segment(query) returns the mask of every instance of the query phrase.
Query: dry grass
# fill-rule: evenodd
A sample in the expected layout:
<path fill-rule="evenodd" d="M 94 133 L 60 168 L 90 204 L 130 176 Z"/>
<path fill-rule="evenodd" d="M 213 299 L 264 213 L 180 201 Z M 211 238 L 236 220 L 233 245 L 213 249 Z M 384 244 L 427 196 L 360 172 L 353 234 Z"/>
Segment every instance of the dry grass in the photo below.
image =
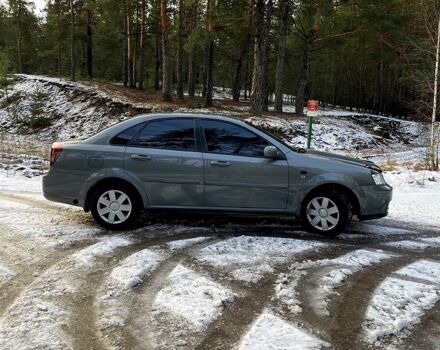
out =
<path fill-rule="evenodd" d="M 31 140 L 32 136 L 21 136 L 8 134 L 4 133 L 0 133 L 0 153 L 2 158 L 9 158 L 9 156 L 18 155 L 22 154 L 44 158 L 48 158 L 50 153 L 51 143 Z"/>

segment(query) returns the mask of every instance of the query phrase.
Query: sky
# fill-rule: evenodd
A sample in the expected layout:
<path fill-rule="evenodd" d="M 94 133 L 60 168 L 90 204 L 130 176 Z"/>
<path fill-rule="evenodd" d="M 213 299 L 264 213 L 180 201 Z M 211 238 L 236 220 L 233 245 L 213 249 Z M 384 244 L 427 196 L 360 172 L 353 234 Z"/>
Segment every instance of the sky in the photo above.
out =
<path fill-rule="evenodd" d="M 35 4 L 35 10 L 37 14 L 40 14 L 43 10 L 46 5 L 47 1 L 48 0 L 31 0 L 30 2 Z"/>
<path fill-rule="evenodd" d="M 37 15 L 38 13 L 38 15 L 42 13 L 48 1 L 49 0 L 29 0 L 29 2 L 34 4 L 34 8 Z M 4 4 L 7 2 L 4 0 L 0 0 L 0 4 Z"/>

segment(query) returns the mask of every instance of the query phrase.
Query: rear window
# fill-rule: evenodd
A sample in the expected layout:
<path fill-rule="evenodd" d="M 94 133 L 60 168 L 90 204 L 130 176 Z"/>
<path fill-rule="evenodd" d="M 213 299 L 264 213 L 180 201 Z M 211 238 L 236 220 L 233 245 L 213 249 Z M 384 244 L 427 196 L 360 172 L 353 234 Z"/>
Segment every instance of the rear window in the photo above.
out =
<path fill-rule="evenodd" d="M 195 143 L 194 122 L 192 119 L 164 119 L 160 120 L 154 120 L 148 123 L 140 133 L 135 146 L 150 148 L 175 150 L 188 151 L 195 151 L 196 147 Z"/>
<path fill-rule="evenodd" d="M 127 145 L 133 138 L 136 134 L 139 126 L 139 124 L 136 125 L 131 127 L 121 132 L 111 139 L 110 143 L 113 145 Z"/>

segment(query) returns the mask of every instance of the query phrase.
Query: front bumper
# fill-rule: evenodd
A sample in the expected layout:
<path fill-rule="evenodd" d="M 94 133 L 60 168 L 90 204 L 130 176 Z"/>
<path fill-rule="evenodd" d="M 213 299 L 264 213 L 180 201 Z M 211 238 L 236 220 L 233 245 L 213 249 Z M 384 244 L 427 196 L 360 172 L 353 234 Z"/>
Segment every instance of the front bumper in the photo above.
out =
<path fill-rule="evenodd" d="M 358 195 L 360 206 L 359 214 L 358 216 L 359 220 L 366 220 L 377 219 L 388 215 L 388 208 L 393 196 L 393 190 L 391 186 L 384 184 L 386 185 L 374 186 L 364 186 L 360 188 Z"/>

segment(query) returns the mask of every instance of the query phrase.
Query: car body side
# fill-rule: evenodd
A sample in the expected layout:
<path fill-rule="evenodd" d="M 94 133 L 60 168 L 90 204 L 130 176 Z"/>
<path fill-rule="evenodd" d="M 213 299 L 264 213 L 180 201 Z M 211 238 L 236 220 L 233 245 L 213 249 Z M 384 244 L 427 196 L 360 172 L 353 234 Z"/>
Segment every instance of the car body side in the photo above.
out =
<path fill-rule="evenodd" d="M 83 207 L 86 211 L 90 210 L 88 200 L 92 189 L 104 181 L 121 181 L 134 188 L 141 198 L 145 209 L 163 209 L 210 210 L 215 211 L 284 213 L 299 216 L 304 199 L 316 190 L 335 188 L 346 193 L 352 203 L 354 213 L 361 219 L 377 218 L 387 215 L 388 205 L 392 196 L 392 188 L 386 184 L 376 185 L 371 176 L 371 169 L 358 162 L 351 162 L 317 153 L 306 153 L 296 152 L 269 135 L 241 121 L 225 117 L 193 114 L 158 114 L 136 117 L 105 130 L 86 140 L 76 143 L 63 143 L 63 151 L 43 180 L 43 188 L 45 197 L 50 200 Z M 128 146 L 109 144 L 112 137 L 132 126 L 155 119 L 172 117 L 194 118 L 194 120 L 209 119 L 221 120 L 238 124 L 265 139 L 282 153 L 284 159 L 266 159 L 267 164 L 277 164 L 274 162 L 287 162 L 287 199 L 285 208 L 255 208 L 207 206 L 205 197 L 200 205 L 179 206 L 179 205 L 162 207 L 151 205 L 150 197 L 154 193 L 148 193 L 141 179 L 126 168 L 124 161 Z M 199 150 L 186 153 L 202 153 L 202 160 L 207 154 Z M 204 178 L 199 187 L 203 190 L 207 184 Z M 180 165 L 176 163 L 174 168 L 178 171 Z M 225 155 L 229 157 L 237 157 L 234 155 Z M 196 121 L 196 129 L 200 125 Z M 205 166 L 203 161 L 200 166 Z"/>

